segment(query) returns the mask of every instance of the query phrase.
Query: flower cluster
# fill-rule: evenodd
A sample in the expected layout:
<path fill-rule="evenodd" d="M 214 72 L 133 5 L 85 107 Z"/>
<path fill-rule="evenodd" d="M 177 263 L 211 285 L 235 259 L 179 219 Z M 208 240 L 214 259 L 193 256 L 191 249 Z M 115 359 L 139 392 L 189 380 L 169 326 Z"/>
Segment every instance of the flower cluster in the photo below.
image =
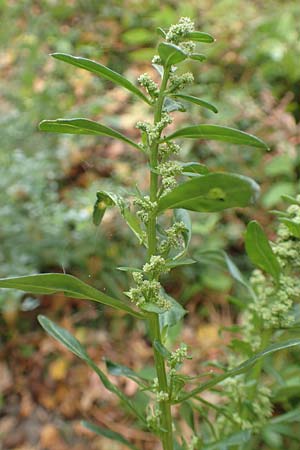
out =
<path fill-rule="evenodd" d="M 174 161 L 169 161 L 167 162 L 162 163 L 158 166 L 158 170 L 161 176 L 161 180 L 162 184 L 163 192 L 166 193 L 176 186 L 176 177 L 182 173 L 182 167 L 178 162 Z"/>
<path fill-rule="evenodd" d="M 166 35 L 166 40 L 172 43 L 176 44 L 180 43 L 180 41 L 188 37 L 188 34 L 194 31 L 194 24 L 189 17 L 181 17 L 178 23 L 170 26 L 169 30 Z"/>
<path fill-rule="evenodd" d="M 268 387 L 260 385 L 256 385 L 255 397 L 251 398 L 251 402 L 249 402 L 249 391 L 253 386 L 249 386 L 249 383 L 244 376 L 238 376 L 233 378 L 229 378 L 223 381 L 222 384 L 227 394 L 231 401 L 230 403 L 232 410 L 232 421 L 238 425 L 243 430 L 250 429 L 256 432 L 260 430 L 272 415 L 271 391 Z M 248 410 L 247 419 L 242 416 L 244 415 L 238 413 L 240 405 L 244 405 Z M 218 423 L 219 427 L 224 426 L 225 423 L 230 426 L 225 417 L 223 416 L 218 418 Z"/>
<path fill-rule="evenodd" d="M 167 126 L 172 123 L 172 117 L 167 113 L 163 113 L 160 121 L 155 124 L 156 125 L 151 125 L 150 123 L 142 121 L 137 122 L 136 127 L 146 134 L 147 140 L 149 145 L 151 146 L 154 141 L 158 140 L 160 136 L 163 129 Z"/>
<path fill-rule="evenodd" d="M 170 369 L 175 369 L 177 365 L 178 365 L 182 364 L 184 360 L 188 358 L 187 349 L 187 345 L 183 343 L 182 343 L 179 348 L 172 352 L 168 358 L 168 360 L 167 362 Z"/>
<path fill-rule="evenodd" d="M 165 259 L 161 256 L 157 255 L 153 255 L 152 257 L 151 255 L 150 261 L 143 266 L 143 272 L 150 274 L 155 278 L 157 278 L 163 273 L 167 273 L 170 269 L 167 267 Z"/>
<path fill-rule="evenodd" d="M 153 202 L 151 201 L 149 196 L 145 196 L 142 198 L 136 197 L 134 200 L 134 204 L 139 207 L 139 210 L 137 211 L 137 215 L 141 220 L 143 223 L 147 224 L 149 221 L 152 215 L 155 211 L 157 207 L 157 202 Z"/>
<path fill-rule="evenodd" d="M 163 162 L 167 160 L 171 155 L 175 155 L 179 153 L 181 149 L 181 148 L 178 144 L 171 142 L 167 142 L 163 144 L 160 144 L 159 149 L 159 155 L 161 162 Z"/>
<path fill-rule="evenodd" d="M 183 236 L 183 234 L 188 230 L 183 222 L 175 222 L 171 227 L 165 230 L 166 235 L 166 239 L 163 240 L 160 244 L 160 249 L 159 247 L 160 252 L 164 254 L 169 252 L 171 248 L 176 248 L 180 247 L 184 245 Z"/>
<path fill-rule="evenodd" d="M 158 97 L 159 93 L 159 88 L 158 84 L 153 81 L 149 74 L 145 73 L 141 75 L 140 75 L 138 79 L 138 81 L 140 84 L 140 85 L 144 87 L 152 99 L 154 99 Z"/>
<path fill-rule="evenodd" d="M 176 93 L 182 90 L 188 85 L 193 83 L 194 81 L 194 77 L 192 73 L 190 72 L 186 72 L 185 74 L 179 75 L 174 74 L 174 73 L 170 75 L 170 80 L 169 87 L 168 89 L 169 93 Z"/>
<path fill-rule="evenodd" d="M 149 304 L 155 305 L 155 306 L 164 311 L 169 310 L 171 306 L 170 302 L 165 297 L 162 293 L 162 288 L 160 282 L 154 279 L 152 280 L 145 279 L 143 272 L 133 272 L 133 278 L 136 284 L 136 287 L 131 288 L 126 294 L 136 305 L 142 308 Z"/>

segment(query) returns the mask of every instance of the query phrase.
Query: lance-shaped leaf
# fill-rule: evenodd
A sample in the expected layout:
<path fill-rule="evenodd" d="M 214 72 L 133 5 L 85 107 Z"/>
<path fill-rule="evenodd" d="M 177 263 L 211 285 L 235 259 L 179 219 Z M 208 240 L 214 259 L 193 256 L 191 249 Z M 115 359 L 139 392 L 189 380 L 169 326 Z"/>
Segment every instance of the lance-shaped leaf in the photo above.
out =
<path fill-rule="evenodd" d="M 203 54 L 194 53 L 190 55 L 189 58 L 196 61 L 202 62 L 206 60 L 207 59 L 205 55 Z"/>
<path fill-rule="evenodd" d="M 27 292 L 37 294 L 53 294 L 57 292 L 63 292 L 67 295 L 74 298 L 85 299 L 97 302 L 126 312 L 136 317 L 141 318 L 144 316 L 140 313 L 135 311 L 125 303 L 111 297 L 92 287 L 73 276 L 66 274 L 59 274 L 49 273 L 47 274 L 39 274 L 28 276 L 17 277 L 4 279 L 0 279 L 0 288 L 16 289 Z"/>
<path fill-rule="evenodd" d="M 93 214 L 93 221 L 95 225 L 100 225 L 101 222 L 107 208 L 111 206 L 117 206 L 121 214 L 127 223 L 129 227 L 137 237 L 142 244 L 143 240 L 143 231 L 138 220 L 135 215 L 131 213 L 129 206 L 121 195 L 107 191 L 98 191 L 96 195 L 97 195 L 97 199 L 94 205 Z"/>
<path fill-rule="evenodd" d="M 259 223 L 255 221 L 251 221 L 247 227 L 245 239 L 245 245 L 247 253 L 252 263 L 268 273 L 274 278 L 277 283 L 279 281 L 280 273 L 281 269 L 278 261 L 272 249 L 268 239 Z"/>
<path fill-rule="evenodd" d="M 188 57 L 187 55 L 181 48 L 174 44 L 164 42 L 159 44 L 158 48 L 158 52 L 161 59 L 165 67 L 170 67 L 170 66 L 178 63 L 183 61 Z"/>
<path fill-rule="evenodd" d="M 196 97 L 188 95 L 182 94 L 175 94 L 174 97 L 179 98 L 185 101 L 196 104 L 197 105 L 207 109 L 215 113 L 218 113 L 218 109 L 212 104 L 206 101 L 199 99 Z"/>
<path fill-rule="evenodd" d="M 257 362 L 270 355 L 281 350 L 285 350 L 300 345 L 300 339 L 291 339 L 289 340 L 273 344 L 256 354 L 235 368 L 229 371 L 214 377 L 210 380 L 201 384 L 196 388 L 190 391 L 185 393 L 177 400 L 173 403 L 179 403 L 195 396 L 208 389 L 210 389 L 218 384 L 222 381 L 230 377 L 234 377 L 250 370 Z"/>
<path fill-rule="evenodd" d="M 131 379 L 137 383 L 144 386 L 144 382 L 148 380 L 137 373 L 128 367 L 124 365 L 115 363 L 109 359 L 105 358 L 105 361 L 108 372 L 112 375 L 117 376 L 123 376 Z"/>
<path fill-rule="evenodd" d="M 203 164 L 196 162 L 189 162 L 187 163 L 182 163 L 181 165 L 183 170 L 182 171 L 184 175 L 191 177 L 202 175 L 205 175 L 209 173 L 209 169 Z"/>
<path fill-rule="evenodd" d="M 106 79 L 121 86 L 140 98 L 150 105 L 150 100 L 133 84 L 122 75 L 95 61 L 80 57 L 78 57 L 63 53 L 54 53 L 50 55 L 57 59 L 65 62 L 77 67 L 84 69 L 97 75 L 102 78 Z"/>
<path fill-rule="evenodd" d="M 179 185 L 160 199 L 158 203 L 158 212 L 162 212 L 167 209 L 181 208 L 201 212 L 215 212 L 234 207 L 244 207 L 249 205 L 254 202 L 257 197 L 259 190 L 258 185 L 250 178 L 234 174 L 218 173 L 209 173 L 211 174 L 196 177 Z"/>
<path fill-rule="evenodd" d="M 250 292 L 251 296 L 255 296 L 251 286 L 247 281 L 242 274 L 239 269 L 232 260 L 227 254 L 226 252 L 222 252 L 223 256 L 224 256 L 224 260 L 228 269 L 228 270 L 233 278 L 240 283 Z"/>
<path fill-rule="evenodd" d="M 81 424 L 87 429 L 93 432 L 98 435 L 103 436 L 114 441 L 119 442 L 131 449 L 134 450 L 138 450 L 137 448 L 121 435 L 118 433 L 108 429 L 99 426 L 86 421 L 82 421 Z"/>
<path fill-rule="evenodd" d="M 110 381 L 103 371 L 100 369 L 88 355 L 86 351 L 77 339 L 65 329 L 61 327 L 43 315 L 39 315 L 38 318 L 39 322 L 45 331 L 53 338 L 59 342 L 78 357 L 87 363 L 96 373 L 99 377 L 106 389 L 118 396 L 121 401 L 128 407 L 133 414 L 139 418 L 145 423 L 145 420 L 136 409 L 130 400 L 112 383 Z"/>
<path fill-rule="evenodd" d="M 206 124 L 201 125 L 192 126 L 181 129 L 166 137 L 162 141 L 167 141 L 178 138 L 189 138 L 196 139 L 213 140 L 227 142 L 234 144 L 245 145 L 264 149 L 268 151 L 268 146 L 260 139 L 253 135 L 228 127 Z"/>
<path fill-rule="evenodd" d="M 106 136 L 118 139 L 125 142 L 138 149 L 141 150 L 140 146 L 133 141 L 117 131 L 91 120 L 83 118 L 74 118 L 72 119 L 65 119 L 47 120 L 43 120 L 39 125 L 39 130 L 41 131 L 57 133 L 75 134 L 84 135 L 97 135 Z"/>
<path fill-rule="evenodd" d="M 205 444 L 202 448 L 202 450 L 228 450 L 232 448 L 237 446 L 240 448 L 241 445 L 245 444 L 250 441 L 251 435 L 251 431 L 249 430 L 245 430 L 232 434 L 233 435 L 223 437 L 221 440 L 216 441 L 212 443 Z"/>
<path fill-rule="evenodd" d="M 196 31 L 192 32 L 190 32 L 186 34 L 186 39 L 198 42 L 209 43 L 213 43 L 215 40 L 212 35 L 211 35 L 208 33 Z"/>

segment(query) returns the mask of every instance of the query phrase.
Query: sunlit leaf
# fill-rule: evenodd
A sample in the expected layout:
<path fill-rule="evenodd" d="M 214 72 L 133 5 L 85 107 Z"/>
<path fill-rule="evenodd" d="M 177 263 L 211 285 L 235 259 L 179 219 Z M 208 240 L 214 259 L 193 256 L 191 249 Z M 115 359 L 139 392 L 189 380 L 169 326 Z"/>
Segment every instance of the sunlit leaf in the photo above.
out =
<path fill-rule="evenodd" d="M 208 174 L 209 173 L 209 169 L 203 164 L 196 162 L 187 162 L 189 163 L 184 163 L 181 165 L 183 169 L 182 171 L 184 175 L 186 175 L 190 177 Z"/>
<path fill-rule="evenodd" d="M 215 40 L 212 35 L 211 35 L 208 33 L 196 31 L 192 32 L 187 33 L 186 38 L 193 41 L 207 43 L 213 43 Z"/>
<path fill-rule="evenodd" d="M 158 203 L 158 211 L 161 212 L 167 209 L 181 208 L 201 212 L 215 212 L 234 207 L 244 207 L 250 205 L 256 200 L 259 190 L 258 185 L 250 178 L 234 174 L 218 173 L 209 173 L 211 174 L 196 177 L 179 185 L 160 199 Z"/>
<path fill-rule="evenodd" d="M 119 132 L 108 127 L 91 120 L 83 118 L 74 118 L 72 119 L 65 119 L 47 120 L 43 120 L 39 125 L 39 130 L 41 131 L 57 133 L 75 134 L 86 135 L 97 135 L 106 136 L 118 139 L 125 142 L 138 149 L 141 150 L 140 146 Z"/>
<path fill-rule="evenodd" d="M 178 138 L 189 138 L 196 139 L 213 140 L 227 142 L 234 144 L 251 146 L 268 150 L 268 146 L 260 139 L 252 135 L 239 130 L 228 127 L 221 126 L 217 125 L 203 124 L 204 125 L 199 125 L 187 127 L 176 131 L 162 140 L 163 142 Z"/>
<path fill-rule="evenodd" d="M 143 317 L 141 313 L 135 311 L 124 302 L 122 302 L 107 295 L 87 284 L 73 276 L 66 274 L 49 274 L 39 274 L 28 276 L 17 277 L 4 279 L 0 279 L 0 288 L 16 289 L 31 293 L 40 294 L 53 294 L 57 292 L 62 292 L 73 298 L 86 299 L 101 303 L 126 312 L 136 317 L 141 318 Z"/>
<path fill-rule="evenodd" d="M 146 102 L 146 103 L 150 103 L 149 99 L 134 85 L 122 75 L 118 73 L 95 61 L 80 57 L 78 57 L 63 53 L 54 53 L 50 55 L 57 59 L 86 70 L 117 84 L 123 87 Z"/>
<path fill-rule="evenodd" d="M 281 269 L 278 261 L 272 249 L 268 239 L 259 223 L 255 221 L 251 221 L 247 227 L 245 238 L 245 244 L 247 253 L 252 263 L 268 273 L 278 282 L 279 281 L 280 273 Z"/>
<path fill-rule="evenodd" d="M 187 55 L 181 48 L 174 44 L 164 42 L 159 44 L 158 48 L 158 52 L 161 59 L 165 67 L 170 67 L 170 66 L 178 63 L 181 62 L 187 58 Z"/>

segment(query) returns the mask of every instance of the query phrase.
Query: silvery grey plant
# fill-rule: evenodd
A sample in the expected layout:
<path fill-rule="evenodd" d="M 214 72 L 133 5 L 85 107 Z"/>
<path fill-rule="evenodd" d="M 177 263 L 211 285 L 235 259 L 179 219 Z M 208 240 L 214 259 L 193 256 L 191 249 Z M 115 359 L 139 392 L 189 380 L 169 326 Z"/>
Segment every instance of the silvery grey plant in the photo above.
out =
<path fill-rule="evenodd" d="M 202 376 L 204 381 L 182 374 L 180 368 L 190 353 L 184 342 L 176 349 L 166 348 L 169 331 L 187 314 L 181 304 L 165 292 L 161 278 L 174 268 L 195 262 L 186 256 L 192 233 L 189 211 L 212 213 L 235 207 L 245 207 L 254 203 L 260 190 L 254 180 L 238 174 L 211 171 L 201 162 L 182 162 L 177 159 L 181 149 L 179 142 L 184 139 L 211 140 L 268 150 L 267 145 L 259 138 L 233 128 L 209 124 L 199 124 L 175 129 L 170 127 L 174 114 L 184 112 L 187 105 L 191 103 L 216 113 L 218 108 L 208 102 L 186 93 L 186 88 L 193 83 L 193 74 L 180 72 L 180 64 L 188 60 L 203 62 L 206 56 L 196 51 L 197 44 L 210 44 L 215 41 L 209 33 L 196 31 L 190 18 L 182 18 L 168 29 L 157 29 L 161 39 L 152 63 L 160 79 L 158 84 L 146 72 L 137 79 L 142 89 L 123 76 L 95 61 L 62 53 L 51 54 L 55 59 L 88 71 L 126 89 L 152 110 L 153 122 L 139 121 L 136 126 L 140 132 L 140 143 L 105 125 L 85 118 L 45 120 L 39 125 L 40 131 L 84 135 L 105 136 L 120 140 L 142 154 L 149 169 L 149 192 L 143 192 L 138 188 L 125 196 L 115 192 L 98 191 L 93 216 L 94 224 L 99 226 L 107 208 L 116 207 L 136 237 L 139 245 L 145 248 L 145 260 L 142 267 L 122 267 L 132 278 L 132 286 L 126 293 L 128 302 L 107 295 L 71 275 L 58 273 L 40 274 L 0 280 L 0 287 L 17 289 L 36 294 L 51 294 L 63 291 L 66 296 L 98 302 L 144 322 L 152 345 L 156 376 L 152 381 L 122 365 L 107 362 L 107 370 L 110 374 L 130 377 L 148 397 L 148 405 L 144 413 L 110 379 L 89 356 L 79 341 L 68 332 L 44 316 L 39 316 L 39 322 L 46 331 L 84 361 L 96 372 L 104 386 L 118 397 L 142 428 L 157 436 L 164 450 L 225 449 L 249 448 L 251 438 L 258 430 L 259 417 L 269 421 L 271 414 L 270 392 L 258 384 L 262 369 L 263 358 L 279 350 L 299 345 L 299 339 L 270 342 L 275 329 L 282 326 L 281 319 L 264 326 L 268 314 L 274 319 L 274 311 L 269 312 L 266 297 L 279 295 L 277 304 L 283 296 L 282 285 L 289 282 L 294 289 L 293 282 L 285 277 L 281 243 L 276 243 L 272 248 L 258 222 L 250 222 L 246 236 L 246 245 L 249 256 L 258 267 L 259 272 L 254 272 L 249 284 L 226 254 L 222 256 L 232 276 L 246 287 L 251 303 L 243 314 L 246 350 L 239 347 L 239 356 L 232 356 L 230 365 L 221 367 Z M 133 444 L 117 433 L 88 422 L 83 422 L 87 428 L 135 449 Z M 200 394 L 211 389 L 223 390 L 229 400 L 229 404 L 220 405 L 211 403 Z M 171 408 L 181 404 L 180 412 L 191 428 L 189 443 L 183 435 Z M 265 274 L 272 279 L 267 290 L 260 286 L 266 282 Z M 248 407 L 256 395 L 256 410 Z M 195 421 L 194 412 L 199 416 L 200 426 Z M 291 303 L 285 299 L 286 309 L 290 310 Z M 282 319 L 284 324 L 290 326 L 291 320 Z M 278 317 L 286 312 L 277 309 Z M 242 391 L 243 395 L 238 403 L 238 394 Z M 216 414 L 212 422 L 210 410 Z M 261 408 L 266 412 L 259 416 Z"/>

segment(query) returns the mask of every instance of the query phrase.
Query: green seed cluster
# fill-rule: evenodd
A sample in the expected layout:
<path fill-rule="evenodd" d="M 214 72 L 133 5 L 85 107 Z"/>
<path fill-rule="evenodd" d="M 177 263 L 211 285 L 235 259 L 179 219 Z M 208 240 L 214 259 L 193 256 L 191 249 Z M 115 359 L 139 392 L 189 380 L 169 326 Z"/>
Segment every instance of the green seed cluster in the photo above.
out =
<path fill-rule="evenodd" d="M 175 187 L 177 183 L 176 181 L 176 177 L 180 175 L 182 172 L 182 167 L 178 162 L 174 161 L 169 161 L 159 164 L 158 169 L 158 170 L 161 176 L 161 178 L 163 193 L 166 193 L 170 191 Z"/>
<path fill-rule="evenodd" d="M 157 83 L 155 83 L 148 73 L 144 73 L 139 76 L 138 81 L 142 87 L 144 87 L 152 99 L 154 100 L 158 97 L 159 93 L 159 87 Z"/>
<path fill-rule="evenodd" d="M 150 198 L 149 196 L 145 196 L 142 198 L 136 197 L 134 200 L 134 204 L 140 209 L 137 211 L 137 215 L 143 223 L 147 224 L 149 221 L 154 212 L 156 211 L 157 207 L 157 202 L 151 202 Z"/>
<path fill-rule="evenodd" d="M 151 255 L 150 261 L 143 266 L 143 272 L 148 274 L 150 273 L 154 278 L 158 278 L 161 274 L 166 273 L 170 270 L 166 263 L 165 259 L 162 256 L 156 255 L 152 256 Z"/>
<path fill-rule="evenodd" d="M 170 77 L 170 82 L 169 87 L 168 89 L 169 93 L 177 93 L 182 90 L 187 86 L 194 83 L 194 77 L 191 72 L 187 72 L 181 75 L 171 74 Z"/>
<path fill-rule="evenodd" d="M 175 222 L 171 227 L 165 230 L 166 235 L 166 239 L 163 240 L 160 244 L 160 245 L 159 249 L 162 254 L 167 254 L 172 248 L 176 248 L 181 247 L 184 245 L 183 234 L 188 230 L 183 222 Z"/>
<path fill-rule="evenodd" d="M 173 352 L 171 354 L 168 358 L 168 360 L 167 362 L 170 369 L 175 369 L 177 365 L 179 365 L 183 363 L 185 359 L 189 358 L 188 357 L 187 350 L 187 345 L 183 343 L 182 343 L 178 349 L 177 349 Z"/>
<path fill-rule="evenodd" d="M 148 145 L 151 146 L 154 142 L 158 140 L 160 136 L 163 129 L 167 126 L 172 123 L 172 117 L 167 113 L 163 113 L 162 116 L 161 120 L 154 125 L 152 125 L 149 123 L 144 121 L 140 121 L 136 123 L 136 128 L 141 130 L 146 136 Z"/>
<path fill-rule="evenodd" d="M 184 39 L 187 38 L 187 37 L 189 33 L 194 31 L 195 29 L 194 23 L 192 22 L 190 18 L 186 17 L 181 17 L 178 23 L 170 26 L 169 30 L 166 35 L 166 40 L 177 45 L 178 44 Z"/>
<path fill-rule="evenodd" d="M 158 153 L 161 161 L 162 162 L 166 161 L 171 155 L 176 155 L 180 152 L 181 148 L 179 145 L 172 142 L 167 142 L 163 144 L 160 144 Z"/>

